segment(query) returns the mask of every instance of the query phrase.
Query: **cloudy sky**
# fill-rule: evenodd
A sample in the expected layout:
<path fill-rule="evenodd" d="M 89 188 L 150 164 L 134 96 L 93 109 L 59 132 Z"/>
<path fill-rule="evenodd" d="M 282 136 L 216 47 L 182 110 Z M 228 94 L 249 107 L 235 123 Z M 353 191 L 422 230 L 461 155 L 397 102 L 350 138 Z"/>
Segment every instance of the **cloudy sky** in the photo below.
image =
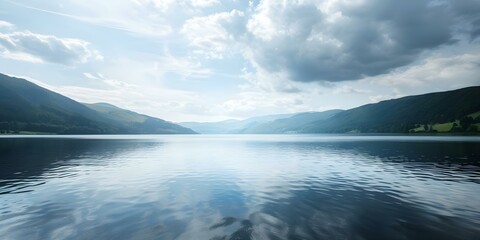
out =
<path fill-rule="evenodd" d="M 212 121 L 268 114 L 307 111 L 319 111 L 337 108 L 346 109 L 369 103 L 408 95 L 461 88 L 480 84 L 480 0 L 291 0 L 224 0 L 16 0 L 0 0 L 0 73 L 26 78 L 38 84 L 82 102 L 108 102 L 118 106 L 172 121 Z"/>

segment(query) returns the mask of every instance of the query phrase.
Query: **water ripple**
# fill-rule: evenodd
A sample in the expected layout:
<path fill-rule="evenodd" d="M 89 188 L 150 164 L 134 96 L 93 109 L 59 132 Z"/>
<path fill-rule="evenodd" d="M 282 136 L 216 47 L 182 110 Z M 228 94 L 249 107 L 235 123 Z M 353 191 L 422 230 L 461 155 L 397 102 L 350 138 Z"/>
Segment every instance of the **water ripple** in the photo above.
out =
<path fill-rule="evenodd" d="M 0 149 L 9 149 L 0 153 L 0 234 L 3 239 L 474 239 L 480 235 L 480 141 L 476 138 L 441 137 L 343 136 L 300 135 L 288 136 L 245 136 L 91 136 L 32 138 L 0 138 Z"/>

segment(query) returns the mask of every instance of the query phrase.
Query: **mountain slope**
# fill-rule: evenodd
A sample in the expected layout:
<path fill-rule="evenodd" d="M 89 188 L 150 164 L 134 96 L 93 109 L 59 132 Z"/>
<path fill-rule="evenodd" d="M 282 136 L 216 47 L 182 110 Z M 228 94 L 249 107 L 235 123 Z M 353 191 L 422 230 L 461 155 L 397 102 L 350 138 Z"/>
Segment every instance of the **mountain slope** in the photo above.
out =
<path fill-rule="evenodd" d="M 241 133 L 253 133 L 257 134 L 264 133 L 275 133 L 279 134 L 284 133 L 293 133 L 302 132 L 304 126 L 311 123 L 318 121 L 327 119 L 343 111 L 344 110 L 327 110 L 329 111 L 317 112 L 308 112 L 296 114 L 292 116 L 287 118 L 277 119 L 273 121 L 255 125 L 242 130 Z"/>
<path fill-rule="evenodd" d="M 480 86 L 475 86 L 451 91 L 432 93 L 389 100 L 373 104 L 369 104 L 348 110 L 334 110 L 322 112 L 313 112 L 288 115 L 276 115 L 269 117 L 252 118 L 244 120 L 229 120 L 221 122 L 205 123 L 182 123 L 185 127 L 190 127 L 201 133 L 248 133 L 259 134 L 274 133 L 278 134 L 287 133 L 399 133 L 422 132 L 480 132 Z"/>
<path fill-rule="evenodd" d="M 326 120 L 317 121 L 304 126 L 301 132 L 306 133 L 343 133 L 347 132 L 384 133 L 393 133 L 408 132 L 420 124 L 427 124 L 446 123 L 465 118 L 468 115 L 480 111 L 480 87 L 476 86 L 450 91 L 425 94 L 384 101 L 374 104 L 370 104 L 362 106 L 339 113 L 332 117 Z"/>
<path fill-rule="evenodd" d="M 134 133 L 150 134 L 151 133 L 183 133 L 194 134 L 195 132 L 188 128 L 160 119 L 141 114 L 128 110 L 123 109 L 107 103 L 103 103 L 87 104 L 84 103 L 84 105 L 102 114 L 102 116 L 111 120 L 115 122 L 125 128 Z"/>
<path fill-rule="evenodd" d="M 121 130 L 116 126 L 110 126 L 100 114 L 84 106 L 73 100 L 56 93 L 40 87 L 26 80 L 15 78 L 0 74 L 0 107 L 2 110 L 0 113 L 0 130 L 7 131 L 26 131 L 39 132 L 62 133 L 111 133 Z"/>
<path fill-rule="evenodd" d="M 193 133 L 193 131 L 174 124 L 159 119 L 147 117 L 142 127 L 126 125 L 123 119 L 116 119 L 108 114 L 97 111 L 88 107 L 69 98 L 34 84 L 24 79 L 15 78 L 0 74 L 0 132 L 6 133 L 17 132 L 37 132 L 67 134 L 104 134 L 127 133 Z M 144 131 L 147 129 L 152 130 L 151 132 Z"/>

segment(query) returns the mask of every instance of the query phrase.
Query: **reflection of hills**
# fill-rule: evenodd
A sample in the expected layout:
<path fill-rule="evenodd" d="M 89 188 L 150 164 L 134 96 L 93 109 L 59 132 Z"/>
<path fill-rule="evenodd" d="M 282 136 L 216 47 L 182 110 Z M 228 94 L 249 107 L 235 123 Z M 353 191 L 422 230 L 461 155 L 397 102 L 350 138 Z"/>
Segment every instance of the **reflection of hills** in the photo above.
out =
<path fill-rule="evenodd" d="M 280 148 L 284 150 L 291 149 L 313 155 L 317 152 L 331 152 L 337 154 L 358 155 L 359 164 L 361 159 L 367 159 L 370 161 L 380 161 L 388 166 L 398 167 L 406 170 L 412 174 L 422 176 L 426 173 L 430 173 L 435 175 L 448 176 L 448 178 L 438 180 L 451 180 L 480 182 L 478 178 L 480 170 L 480 142 L 459 142 L 437 141 L 354 141 L 312 142 L 277 142 L 268 144 L 275 144 L 275 148 Z"/>
<path fill-rule="evenodd" d="M 98 239 L 340 239 L 474 239 L 479 235 L 480 223 L 475 194 L 468 200 L 468 194 L 475 193 L 480 169 L 479 157 L 480 153 L 479 143 L 471 142 L 328 141 L 309 142 L 289 141 L 233 141 L 228 144 L 224 141 L 193 140 L 189 137 L 187 145 L 177 139 L 166 145 L 156 140 L 76 139 L 0 139 L 0 188 L 16 180 L 20 183 L 39 182 L 58 173 L 75 174 L 71 167 L 89 165 L 111 167 L 124 160 L 132 162 L 116 174 L 108 183 L 94 186 L 110 188 L 69 190 L 65 194 L 43 197 L 37 193 L 31 201 L 26 201 L 26 210 L 7 209 L 10 213 L 2 215 L 4 223 L 15 218 L 16 226 L 0 226 L 0 231 L 12 239 L 30 239 L 32 235 L 42 239 L 51 239 L 54 232 L 60 229 L 70 229 L 69 238 Z M 160 165 L 145 164 L 135 169 L 137 160 L 146 155 L 151 156 L 146 162 L 162 160 Z M 147 167 L 153 167 L 147 180 L 134 181 Z M 140 174 L 132 175 L 127 182 L 122 174 L 132 170 Z M 443 187 L 452 185 L 455 192 L 442 194 Z M 207 164 L 206 169 L 195 169 L 199 162 Z M 162 175 L 162 172 L 176 171 L 180 174 Z M 426 191 L 417 187 L 431 187 L 435 191 Z M 59 194 L 63 191 L 50 190 L 45 193 Z M 225 164 L 224 168 L 214 168 L 213 164 Z M 7 195 L 12 198 L 27 196 L 19 194 Z M 126 194 L 126 187 L 137 190 Z M 415 179 L 408 179 L 404 174 L 411 174 Z M 333 168 L 321 172 L 328 164 Z M 349 176 L 354 172 L 360 175 Z M 459 203 L 450 205 L 451 201 Z"/>
<path fill-rule="evenodd" d="M 480 183 L 480 179 L 477 178 L 480 171 L 480 143 L 476 142 L 385 142 L 366 142 L 353 142 L 339 143 L 337 146 L 341 149 L 347 150 L 355 154 L 359 154 L 366 155 L 379 160 L 388 165 L 403 169 L 409 173 L 419 177 L 439 180 L 456 181 L 470 181 Z"/>
<path fill-rule="evenodd" d="M 444 214 L 425 207 L 424 203 L 411 199 L 408 194 L 394 187 L 386 191 L 344 182 L 307 182 L 307 178 L 296 183 L 297 186 L 306 186 L 302 189 L 290 189 L 288 198 L 271 199 L 250 210 L 250 214 L 245 219 L 227 216 L 212 224 L 209 229 L 216 232 L 223 230 L 223 234 L 218 234 L 211 240 L 252 239 L 396 239 L 476 239 L 479 233 L 480 222 L 466 219 L 461 220 L 454 214 Z M 447 180 L 470 181 L 475 182 L 480 172 L 480 152 L 479 143 L 471 142 L 422 142 L 340 141 L 336 142 L 280 142 L 262 143 L 264 148 L 268 148 L 299 151 L 303 149 L 305 153 L 315 155 L 315 152 L 334 152 L 351 157 L 358 156 L 358 160 L 381 161 L 381 165 L 398 167 L 422 177 L 428 172 L 427 179 L 445 180 L 434 176 L 448 176 Z M 477 209 L 472 209 L 471 215 L 475 216 Z M 343 181 L 340 177 L 337 181 Z"/>
<path fill-rule="evenodd" d="M 72 167 L 79 165 L 105 165 L 109 163 L 104 160 L 109 159 L 113 156 L 143 149 L 157 146 L 162 143 L 150 141 L 126 140 L 89 139 L 47 138 L 49 139 L 36 138 L 7 138 L 5 139 L 0 139 L 0 187 L 6 184 L 13 183 L 20 185 L 35 181 L 46 172 L 58 169 Z M 64 169 L 60 172 L 69 172 Z"/>
<path fill-rule="evenodd" d="M 425 141 L 355 141 L 353 142 L 340 142 L 333 145 L 343 149 L 347 149 L 378 157 L 385 161 L 392 160 L 401 160 L 417 162 L 436 162 L 440 164 L 453 163 L 467 163 L 480 166 L 480 160 L 476 157 L 480 156 L 480 142 L 459 142 Z M 448 159 L 444 157 L 448 155 Z"/>

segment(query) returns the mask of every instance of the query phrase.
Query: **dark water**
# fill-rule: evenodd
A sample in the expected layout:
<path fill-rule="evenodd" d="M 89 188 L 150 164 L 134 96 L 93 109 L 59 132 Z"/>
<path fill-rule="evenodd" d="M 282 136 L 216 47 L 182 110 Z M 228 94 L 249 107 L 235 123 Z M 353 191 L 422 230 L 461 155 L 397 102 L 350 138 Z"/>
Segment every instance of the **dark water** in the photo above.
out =
<path fill-rule="evenodd" d="M 362 137 L 309 135 L 247 136 L 76 136 L 57 138 L 0 138 L 0 239 L 303 239 L 480 239 L 480 137 Z"/>

